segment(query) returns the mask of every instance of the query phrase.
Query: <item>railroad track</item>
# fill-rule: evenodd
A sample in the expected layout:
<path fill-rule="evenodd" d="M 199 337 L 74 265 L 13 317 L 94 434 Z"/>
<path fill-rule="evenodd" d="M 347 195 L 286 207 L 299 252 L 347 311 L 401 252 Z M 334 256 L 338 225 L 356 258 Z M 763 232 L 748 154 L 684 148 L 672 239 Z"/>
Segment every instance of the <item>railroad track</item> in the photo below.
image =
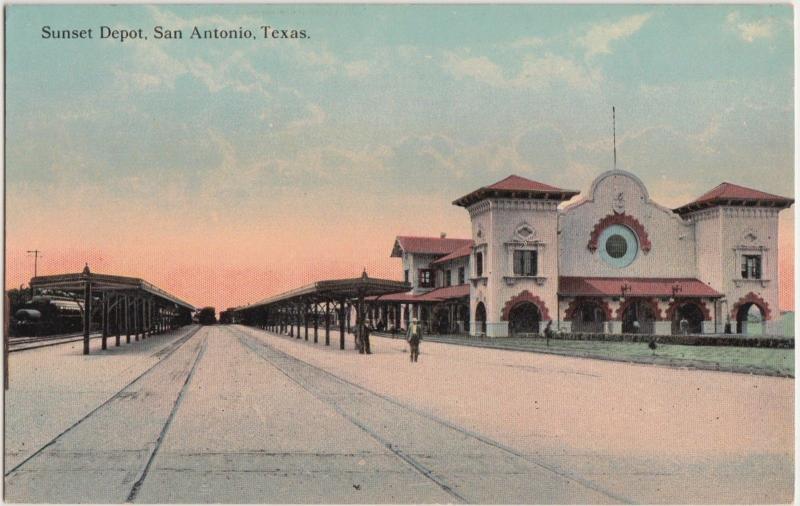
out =
<path fill-rule="evenodd" d="M 6 479 L 11 477 L 27 464 L 99 413 L 112 402 L 129 396 L 132 387 L 150 375 L 171 356 L 188 343 L 191 339 L 202 327 L 198 326 L 189 331 L 185 336 L 179 338 L 162 349 L 158 354 L 160 359 L 106 400 L 90 411 L 81 418 L 10 469 L 5 474 Z M 133 500 L 146 476 L 150 465 L 177 410 L 201 357 L 205 349 L 205 340 L 193 360 L 191 369 L 185 380 L 163 427 L 144 467 L 130 490 L 126 495 L 128 502 Z"/>
<path fill-rule="evenodd" d="M 371 405 L 369 409 L 406 414 L 405 418 L 417 423 L 418 432 L 424 432 L 423 428 L 436 426 L 443 439 L 459 444 L 457 440 L 470 439 L 471 443 L 460 443 L 477 451 L 497 455 L 501 453 L 517 467 L 527 467 L 533 480 L 536 475 L 549 483 L 541 488 L 551 487 L 553 482 L 562 484 L 573 482 L 586 491 L 590 502 L 607 501 L 631 504 L 635 501 L 607 489 L 588 479 L 493 440 L 483 435 L 459 426 L 352 382 L 266 344 L 249 330 L 243 331 L 237 328 L 225 327 L 227 331 L 233 333 L 245 347 L 270 364 L 318 400 L 330 406 L 339 414 L 405 462 L 427 479 L 434 483 L 459 503 L 493 503 L 491 498 L 470 495 L 476 492 L 464 475 L 447 469 L 455 455 L 444 451 L 441 456 L 432 455 L 420 456 L 412 450 L 407 450 L 397 440 L 401 439 L 402 426 L 398 429 L 375 422 L 366 410 L 360 411 L 358 406 Z M 397 418 L 394 425 L 403 426 L 402 422 Z M 552 501 L 532 499 L 532 502 L 548 502 Z M 348 406 L 348 398 L 356 400 Z M 567 502 L 588 502 L 583 500 Z"/>
<path fill-rule="evenodd" d="M 25 337 L 23 338 L 13 338 L 9 340 L 9 352 L 14 352 L 40 348 L 81 341 L 83 340 L 83 333 L 76 334 L 68 334 L 52 336 Z M 103 334 L 97 333 L 90 334 L 90 339 L 94 339 L 101 338 Z"/>

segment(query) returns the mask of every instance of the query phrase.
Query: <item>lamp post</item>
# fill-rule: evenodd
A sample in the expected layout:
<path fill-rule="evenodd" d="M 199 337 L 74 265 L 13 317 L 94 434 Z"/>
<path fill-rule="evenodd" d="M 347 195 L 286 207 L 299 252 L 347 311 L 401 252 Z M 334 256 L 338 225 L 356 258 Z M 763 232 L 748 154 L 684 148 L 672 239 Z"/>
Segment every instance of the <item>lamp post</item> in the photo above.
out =
<path fill-rule="evenodd" d="M 676 297 L 676 294 L 682 292 L 682 289 L 681 285 L 675 284 L 671 287 L 672 295 L 671 303 L 672 301 L 673 303 Z"/>

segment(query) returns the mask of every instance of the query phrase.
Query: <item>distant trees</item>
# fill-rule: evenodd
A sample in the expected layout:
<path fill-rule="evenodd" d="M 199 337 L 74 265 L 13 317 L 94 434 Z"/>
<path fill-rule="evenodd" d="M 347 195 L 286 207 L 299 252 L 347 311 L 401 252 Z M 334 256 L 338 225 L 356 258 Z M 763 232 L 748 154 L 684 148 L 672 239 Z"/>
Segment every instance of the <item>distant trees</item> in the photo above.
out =
<path fill-rule="evenodd" d="M 32 295 L 30 288 L 26 288 L 21 285 L 19 288 L 13 288 L 6 291 L 10 305 L 10 314 L 13 314 L 22 305 L 31 299 Z"/>

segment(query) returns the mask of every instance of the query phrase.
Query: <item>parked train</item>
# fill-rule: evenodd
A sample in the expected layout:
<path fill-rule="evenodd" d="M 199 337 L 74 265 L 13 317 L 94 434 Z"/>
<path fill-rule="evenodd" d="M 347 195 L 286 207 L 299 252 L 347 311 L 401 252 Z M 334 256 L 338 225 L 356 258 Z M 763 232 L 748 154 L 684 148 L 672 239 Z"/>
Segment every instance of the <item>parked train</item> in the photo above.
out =
<path fill-rule="evenodd" d="M 82 330 L 82 307 L 80 303 L 66 297 L 50 296 L 36 296 L 17 308 L 10 319 L 9 326 L 9 332 L 11 336 L 40 336 L 76 332 Z"/>
<path fill-rule="evenodd" d="M 201 309 L 196 315 L 198 323 L 202 325 L 213 325 L 217 323 L 216 315 L 216 311 L 214 307 L 209 306 Z"/>

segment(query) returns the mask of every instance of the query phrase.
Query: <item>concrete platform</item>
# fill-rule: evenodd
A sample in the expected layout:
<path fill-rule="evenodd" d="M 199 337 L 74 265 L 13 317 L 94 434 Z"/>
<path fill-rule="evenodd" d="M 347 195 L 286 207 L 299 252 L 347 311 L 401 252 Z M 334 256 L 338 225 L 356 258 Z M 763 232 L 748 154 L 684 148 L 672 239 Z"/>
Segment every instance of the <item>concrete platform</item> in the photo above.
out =
<path fill-rule="evenodd" d="M 663 368 L 424 343 L 419 363 L 409 364 L 403 341 L 373 337 L 373 356 L 357 355 L 348 336 L 346 351 L 240 326 L 204 327 L 191 337 L 163 336 L 130 346 L 129 353 L 81 355 L 54 347 L 12 355 L 12 387 L 6 405 L 7 470 L 19 466 L 5 478 L 6 500 L 13 502 L 286 503 L 771 503 L 791 502 L 793 490 L 793 380 Z M 331 332 L 332 344 L 338 345 L 338 334 Z"/>

